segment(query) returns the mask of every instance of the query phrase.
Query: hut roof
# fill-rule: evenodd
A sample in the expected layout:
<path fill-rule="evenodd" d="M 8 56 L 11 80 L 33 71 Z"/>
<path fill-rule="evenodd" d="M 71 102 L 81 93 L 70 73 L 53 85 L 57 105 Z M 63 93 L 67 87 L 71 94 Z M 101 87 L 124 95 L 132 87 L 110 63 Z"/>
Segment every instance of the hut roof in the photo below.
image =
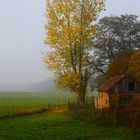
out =
<path fill-rule="evenodd" d="M 97 90 L 99 92 L 106 92 L 116 85 L 119 81 L 125 77 L 125 75 L 119 75 L 121 76 L 116 76 L 110 79 L 99 87 Z"/>

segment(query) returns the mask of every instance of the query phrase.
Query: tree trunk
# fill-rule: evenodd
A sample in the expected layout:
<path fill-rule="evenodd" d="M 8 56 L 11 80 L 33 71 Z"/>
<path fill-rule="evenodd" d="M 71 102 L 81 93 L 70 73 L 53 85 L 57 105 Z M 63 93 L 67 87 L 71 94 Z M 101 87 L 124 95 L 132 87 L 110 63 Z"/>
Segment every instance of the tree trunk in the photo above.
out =
<path fill-rule="evenodd" d="M 89 70 L 85 69 L 84 73 L 81 78 L 81 87 L 77 93 L 79 94 L 77 94 L 78 98 L 78 102 L 80 106 L 81 107 L 85 107 L 86 103 L 86 98 L 87 88 L 89 76 L 88 78 L 89 73 L 88 75 L 88 71 Z"/>
<path fill-rule="evenodd" d="M 86 101 L 85 97 L 86 93 L 80 92 L 79 92 L 77 96 L 78 101 L 77 99 L 77 101 L 79 106 L 81 107 L 85 107 L 86 103 Z"/>

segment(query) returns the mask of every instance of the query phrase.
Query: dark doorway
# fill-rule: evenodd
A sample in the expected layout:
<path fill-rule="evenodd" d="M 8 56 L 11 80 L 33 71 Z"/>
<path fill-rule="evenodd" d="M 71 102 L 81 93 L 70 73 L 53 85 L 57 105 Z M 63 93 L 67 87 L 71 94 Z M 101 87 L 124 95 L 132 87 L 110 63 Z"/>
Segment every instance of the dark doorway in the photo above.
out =
<path fill-rule="evenodd" d="M 134 83 L 135 82 L 129 82 L 128 85 L 128 90 L 130 91 L 134 91 L 135 90 Z"/>

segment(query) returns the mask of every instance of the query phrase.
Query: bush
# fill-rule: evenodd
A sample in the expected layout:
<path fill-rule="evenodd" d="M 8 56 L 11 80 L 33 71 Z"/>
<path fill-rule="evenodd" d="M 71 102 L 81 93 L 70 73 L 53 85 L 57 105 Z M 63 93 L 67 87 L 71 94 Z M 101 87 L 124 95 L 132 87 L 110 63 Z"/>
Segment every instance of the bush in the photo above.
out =
<path fill-rule="evenodd" d="M 70 114 L 73 118 L 78 120 L 87 122 L 94 125 L 107 125 L 114 126 L 115 124 L 115 127 L 117 123 L 116 119 L 116 115 L 115 112 L 113 112 L 109 110 L 99 110 L 92 107 L 87 107 L 83 109 L 72 110 L 71 109 Z"/>

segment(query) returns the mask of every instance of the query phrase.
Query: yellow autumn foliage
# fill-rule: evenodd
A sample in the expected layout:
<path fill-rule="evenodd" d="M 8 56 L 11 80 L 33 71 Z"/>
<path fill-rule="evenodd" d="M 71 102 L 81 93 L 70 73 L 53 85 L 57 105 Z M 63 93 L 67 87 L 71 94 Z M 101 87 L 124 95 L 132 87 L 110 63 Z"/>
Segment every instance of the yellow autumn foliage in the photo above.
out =
<path fill-rule="evenodd" d="M 57 82 L 58 88 L 62 89 L 60 88 L 66 88 L 67 87 L 72 89 L 76 91 L 79 90 L 81 82 L 81 74 L 80 73 L 76 73 L 71 71 L 71 72 L 64 74 L 57 79 Z"/>
<path fill-rule="evenodd" d="M 57 78 L 57 81 L 58 87 L 62 88 L 69 87 L 75 90 L 76 89 L 80 88 L 83 78 L 82 78 L 84 73 L 85 67 L 90 60 L 90 56 L 89 52 L 92 47 L 93 47 L 93 43 L 92 38 L 96 31 L 95 27 L 93 24 L 96 20 L 99 14 L 103 9 L 104 11 L 104 0 L 47 0 L 46 11 L 46 16 L 47 22 L 45 26 L 46 32 L 46 38 L 44 42 L 44 43 L 51 48 L 51 50 L 44 58 L 44 63 L 47 68 L 54 72 Z"/>

